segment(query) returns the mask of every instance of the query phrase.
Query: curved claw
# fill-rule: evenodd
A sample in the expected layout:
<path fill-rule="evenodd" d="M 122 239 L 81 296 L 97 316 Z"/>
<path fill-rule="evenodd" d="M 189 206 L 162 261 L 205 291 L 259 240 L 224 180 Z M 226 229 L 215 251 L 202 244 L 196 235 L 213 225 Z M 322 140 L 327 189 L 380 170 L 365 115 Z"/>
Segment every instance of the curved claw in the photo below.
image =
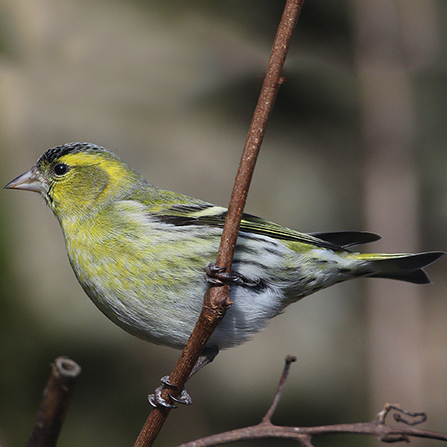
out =
<path fill-rule="evenodd" d="M 214 263 L 209 263 L 204 269 L 204 270 L 206 274 L 206 281 L 212 286 L 221 286 L 225 284 L 222 280 L 221 275 L 223 275 L 225 271 L 225 268 L 219 267 Z"/>
<path fill-rule="evenodd" d="M 161 406 L 166 408 L 173 409 L 178 408 L 174 405 L 170 404 L 167 400 L 162 397 L 162 393 L 164 389 L 168 387 L 173 388 L 178 388 L 174 385 L 169 382 L 169 376 L 166 375 L 161 378 L 162 385 L 157 388 L 153 394 L 148 395 L 148 400 L 150 404 L 155 408 Z M 185 389 L 183 389 L 178 397 L 174 397 L 169 393 L 169 397 L 176 402 L 180 404 L 187 405 L 192 405 L 192 399 Z"/>
<path fill-rule="evenodd" d="M 260 279 L 255 280 L 247 278 L 243 275 L 237 272 L 227 273 L 223 267 L 219 267 L 214 263 L 210 263 L 204 270 L 206 274 L 206 281 L 212 286 L 222 286 L 226 284 L 233 284 L 238 286 L 242 286 L 251 288 L 258 287 L 262 284 Z"/>
<path fill-rule="evenodd" d="M 219 267 L 214 263 L 210 263 L 204 270 L 206 274 L 206 279 L 209 284 L 213 286 L 222 286 L 226 284 L 244 285 L 244 280 L 243 276 L 239 274 L 235 274 L 227 273 L 223 267 Z"/>
<path fill-rule="evenodd" d="M 164 375 L 160 380 L 162 384 L 162 386 L 165 385 L 163 386 L 169 387 L 176 388 L 176 386 L 172 384 L 169 380 L 170 377 L 168 375 Z"/>
<path fill-rule="evenodd" d="M 169 395 L 171 399 L 180 404 L 185 405 L 191 405 L 192 403 L 192 399 L 188 392 L 187 392 L 185 388 L 183 388 L 183 389 L 178 397 L 175 397 L 170 394 Z"/>
<path fill-rule="evenodd" d="M 164 384 L 155 390 L 154 394 L 152 394 L 148 395 L 148 400 L 151 406 L 155 408 L 159 406 L 164 406 L 162 407 L 173 409 L 177 408 L 176 406 L 169 403 L 161 396 L 162 392 L 165 388 Z"/>

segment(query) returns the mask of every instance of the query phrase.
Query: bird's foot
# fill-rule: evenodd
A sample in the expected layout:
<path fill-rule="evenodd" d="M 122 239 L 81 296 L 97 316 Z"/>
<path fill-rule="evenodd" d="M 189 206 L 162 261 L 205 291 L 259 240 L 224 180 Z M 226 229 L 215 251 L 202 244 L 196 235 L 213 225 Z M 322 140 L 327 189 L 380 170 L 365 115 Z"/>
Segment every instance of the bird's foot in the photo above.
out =
<path fill-rule="evenodd" d="M 154 407 L 160 406 L 172 409 L 177 407 L 171 404 L 165 399 L 162 397 L 162 393 L 165 388 L 179 389 L 169 381 L 169 376 L 166 375 L 161 378 L 162 385 L 155 390 L 154 394 L 149 394 L 148 399 L 149 403 Z M 188 378 L 191 378 L 196 373 L 209 363 L 217 356 L 219 349 L 215 346 L 209 346 L 204 348 L 202 354 L 197 361 L 193 369 Z M 184 387 L 179 396 L 174 397 L 169 393 L 169 397 L 174 401 L 180 404 L 187 405 L 192 405 L 192 399 Z"/>
<path fill-rule="evenodd" d="M 208 283 L 212 286 L 222 286 L 226 284 L 232 284 L 240 286 L 247 285 L 253 283 L 242 275 L 234 272 L 230 273 L 226 272 L 224 267 L 219 267 L 214 263 L 210 263 L 204 270 L 206 274 L 206 279 Z"/>
<path fill-rule="evenodd" d="M 178 389 L 175 385 L 171 384 L 169 380 L 169 376 L 166 375 L 161 378 L 162 385 L 155 390 L 154 394 L 150 394 L 148 397 L 148 400 L 151 405 L 156 408 L 156 407 L 160 406 L 171 409 L 178 408 L 174 405 L 170 404 L 167 400 L 162 397 L 162 391 L 166 388 Z M 180 404 L 187 405 L 192 405 L 192 399 L 184 387 L 179 396 L 175 397 L 170 394 L 169 393 L 169 397 L 174 401 Z"/>
<path fill-rule="evenodd" d="M 247 278 L 243 275 L 239 273 L 235 272 L 229 273 L 225 271 L 226 269 L 222 267 L 218 267 L 215 263 L 210 263 L 204 270 L 206 274 L 206 280 L 210 286 L 222 286 L 226 284 L 233 284 L 238 286 L 242 286 L 252 288 L 259 287 L 261 284 L 261 280 L 252 280 Z"/>

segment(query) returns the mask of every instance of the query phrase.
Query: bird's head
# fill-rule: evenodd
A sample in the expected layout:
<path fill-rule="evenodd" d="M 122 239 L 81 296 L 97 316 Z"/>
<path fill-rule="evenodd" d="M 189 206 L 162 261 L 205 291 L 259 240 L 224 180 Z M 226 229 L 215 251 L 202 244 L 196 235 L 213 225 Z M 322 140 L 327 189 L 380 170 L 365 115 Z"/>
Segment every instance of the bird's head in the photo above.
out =
<path fill-rule="evenodd" d="M 59 220 L 88 218 L 92 214 L 102 208 L 112 201 L 123 197 L 137 185 L 145 181 L 116 155 L 104 148 L 90 143 L 71 143 L 55 147 L 45 152 L 31 169 L 8 184 L 4 188 L 17 189 L 37 192 L 42 195 Z"/>

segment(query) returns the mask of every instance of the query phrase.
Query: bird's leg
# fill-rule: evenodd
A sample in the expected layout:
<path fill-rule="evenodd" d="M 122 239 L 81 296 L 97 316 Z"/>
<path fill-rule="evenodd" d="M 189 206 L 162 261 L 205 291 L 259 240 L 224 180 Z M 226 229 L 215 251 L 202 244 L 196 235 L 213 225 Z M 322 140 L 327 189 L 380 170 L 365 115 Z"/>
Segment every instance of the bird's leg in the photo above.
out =
<path fill-rule="evenodd" d="M 215 346 L 209 346 L 204 348 L 200 357 L 199 357 L 188 378 L 188 380 L 195 374 L 208 364 L 211 363 L 218 354 L 219 353 L 219 349 Z"/>
<path fill-rule="evenodd" d="M 169 376 L 163 376 L 161 379 L 162 385 L 155 390 L 154 394 L 149 394 L 148 399 L 149 403 L 154 407 L 161 406 L 172 409 L 177 407 L 168 402 L 161 396 L 162 392 L 166 387 L 174 389 L 178 388 L 169 382 Z M 188 380 L 205 366 L 213 361 L 220 350 L 216 347 L 205 347 L 201 355 L 194 366 L 188 378 Z M 169 393 L 169 397 L 176 402 L 185 405 L 192 405 L 192 399 L 184 387 L 178 397 L 174 397 Z"/>
<path fill-rule="evenodd" d="M 247 278 L 241 274 L 237 272 L 233 272 L 229 273 L 225 271 L 226 269 L 222 267 L 218 267 L 215 263 L 210 263 L 204 270 L 206 274 L 206 281 L 212 286 L 221 286 L 225 284 L 232 284 L 240 286 L 251 287 L 258 286 L 260 281 L 254 281 Z"/>

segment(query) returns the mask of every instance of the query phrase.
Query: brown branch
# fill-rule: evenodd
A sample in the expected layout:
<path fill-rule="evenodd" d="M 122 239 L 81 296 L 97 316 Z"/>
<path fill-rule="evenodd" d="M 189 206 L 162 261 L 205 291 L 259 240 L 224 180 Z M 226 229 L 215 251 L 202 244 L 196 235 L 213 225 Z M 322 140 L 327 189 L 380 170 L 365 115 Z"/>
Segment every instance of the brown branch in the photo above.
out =
<path fill-rule="evenodd" d="M 250 127 L 236 179 L 230 203 L 216 263 L 230 272 L 237 237 L 241 219 L 256 161 L 264 135 L 268 120 L 280 86 L 284 81 L 281 74 L 293 31 L 298 19 L 304 0 L 287 0 L 274 43 L 266 75 Z M 178 395 L 177 390 L 183 389 L 184 385 L 209 338 L 231 305 L 229 294 L 229 285 L 219 287 L 211 287 L 205 295 L 203 308 L 195 328 L 169 378 L 170 383 L 177 387 L 175 391 L 165 389 L 161 397 L 169 401 L 169 393 L 175 397 Z M 148 447 L 152 445 L 171 409 L 159 406 L 151 412 L 133 447 Z"/>
<path fill-rule="evenodd" d="M 277 391 L 274 397 L 272 405 L 262 420 L 260 424 L 214 435 L 177 446 L 178 447 L 208 447 L 237 441 L 267 438 L 283 438 L 297 440 L 302 447 L 312 447 L 312 437 L 328 434 L 364 434 L 377 436 L 380 441 L 389 443 L 402 441 L 409 442 L 411 437 L 415 437 L 447 441 L 447 434 L 413 428 L 412 426 L 425 422 L 428 417 L 423 413 L 413 413 L 400 409 L 398 405 L 386 404 L 383 410 L 379 412 L 375 420 L 367 423 L 340 424 L 327 426 L 305 427 L 278 426 L 271 423 L 271 418 L 282 396 L 291 363 L 296 358 L 288 356 Z M 392 426 L 386 424 L 386 418 L 392 411 L 395 422 L 403 422 L 407 426 Z"/>
<path fill-rule="evenodd" d="M 277 391 L 275 394 L 272 404 L 261 422 L 271 422 L 271 419 L 279 403 L 284 391 L 287 379 L 291 364 L 296 361 L 296 357 L 290 355 L 286 357 L 285 365 L 280 380 Z"/>
<path fill-rule="evenodd" d="M 404 427 L 392 426 L 372 421 L 373 422 L 310 427 L 299 427 L 277 426 L 269 422 L 261 422 L 260 424 L 215 435 L 197 440 L 190 443 L 180 445 L 177 447 L 206 447 L 219 445 L 231 442 L 267 438 L 277 438 L 292 439 L 297 441 L 304 447 L 309 447 L 313 446 L 311 441 L 313 437 L 329 434 L 363 434 L 377 436 L 380 441 L 389 443 L 394 442 L 408 442 L 411 437 L 415 437 L 445 441 L 447 441 L 447 434 L 426 430 L 417 429 L 410 427 Z"/>
<path fill-rule="evenodd" d="M 65 417 L 76 380 L 81 371 L 80 366 L 75 362 L 65 357 L 57 357 L 52 366 L 51 376 L 43 393 L 43 397 L 38 411 L 35 424 L 31 434 L 28 440 L 27 447 L 51 447 L 56 446 L 57 440 Z"/>

